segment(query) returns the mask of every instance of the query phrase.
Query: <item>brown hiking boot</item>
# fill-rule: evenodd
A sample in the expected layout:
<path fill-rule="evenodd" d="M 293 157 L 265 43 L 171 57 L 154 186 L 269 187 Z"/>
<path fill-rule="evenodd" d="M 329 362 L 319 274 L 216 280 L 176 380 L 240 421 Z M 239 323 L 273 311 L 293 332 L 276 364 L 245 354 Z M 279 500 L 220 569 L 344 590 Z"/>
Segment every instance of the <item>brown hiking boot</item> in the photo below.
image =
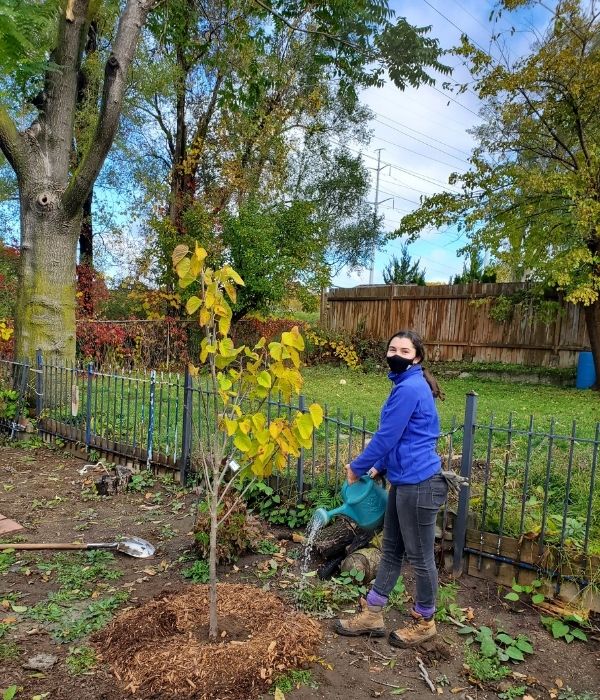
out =
<path fill-rule="evenodd" d="M 385 636 L 385 629 L 382 610 L 382 606 L 376 606 L 368 605 L 366 601 L 361 598 L 360 603 L 361 611 L 353 617 L 345 620 L 337 619 L 334 624 L 334 629 L 338 634 L 346 636 L 352 636 L 369 635 L 375 637 L 380 637 Z"/>
<path fill-rule="evenodd" d="M 413 619 L 404 627 L 398 630 L 391 632 L 389 636 L 389 643 L 393 646 L 403 648 L 416 646 L 434 637 L 437 632 L 435 622 L 433 617 L 427 619 L 413 610 L 411 610 L 411 615 Z"/>

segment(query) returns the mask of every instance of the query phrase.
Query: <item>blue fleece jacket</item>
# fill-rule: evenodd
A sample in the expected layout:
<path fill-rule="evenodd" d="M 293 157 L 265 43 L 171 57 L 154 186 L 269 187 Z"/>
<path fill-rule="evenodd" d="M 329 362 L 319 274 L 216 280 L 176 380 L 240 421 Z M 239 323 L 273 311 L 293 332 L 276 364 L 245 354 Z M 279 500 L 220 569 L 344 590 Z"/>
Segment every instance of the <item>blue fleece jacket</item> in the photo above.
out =
<path fill-rule="evenodd" d="M 431 389 L 425 380 L 421 365 L 414 365 L 401 373 L 392 373 L 388 375 L 393 383 L 392 391 L 382 409 L 379 428 L 363 452 L 350 465 L 356 476 L 362 476 L 373 466 L 380 472 L 387 472 L 387 477 L 392 485 L 419 483 L 431 477 L 440 470 L 441 461 L 436 452 L 436 444 L 439 433 L 439 419 Z"/>

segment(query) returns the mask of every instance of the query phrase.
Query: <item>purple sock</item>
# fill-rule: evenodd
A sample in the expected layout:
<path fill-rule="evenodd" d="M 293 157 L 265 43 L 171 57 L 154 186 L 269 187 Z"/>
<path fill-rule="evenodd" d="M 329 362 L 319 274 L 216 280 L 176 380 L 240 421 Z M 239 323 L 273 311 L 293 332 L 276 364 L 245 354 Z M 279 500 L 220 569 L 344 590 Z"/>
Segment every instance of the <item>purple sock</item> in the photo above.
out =
<path fill-rule="evenodd" d="M 414 610 L 425 619 L 431 618 L 435 614 L 435 610 L 436 610 L 435 606 L 428 608 L 420 605 L 417 602 L 414 606 Z"/>
<path fill-rule="evenodd" d="M 380 594 L 373 589 L 371 589 L 367 595 L 366 600 L 368 605 L 376 606 L 380 606 L 382 607 L 386 605 L 389 598 Z"/>

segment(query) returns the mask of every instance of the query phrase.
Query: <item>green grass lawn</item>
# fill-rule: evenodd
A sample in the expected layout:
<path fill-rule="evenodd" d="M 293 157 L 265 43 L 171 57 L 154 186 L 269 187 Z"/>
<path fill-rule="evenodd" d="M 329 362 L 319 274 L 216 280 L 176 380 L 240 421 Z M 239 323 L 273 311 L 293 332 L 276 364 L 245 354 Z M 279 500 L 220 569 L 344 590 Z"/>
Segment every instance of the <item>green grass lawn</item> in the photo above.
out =
<path fill-rule="evenodd" d="M 452 378 L 439 380 L 446 395 L 446 401 L 437 403 L 443 427 L 449 427 L 453 416 L 460 424 L 463 419 L 466 393 L 472 390 L 478 394 L 478 423 L 488 423 L 493 412 L 496 425 L 506 425 L 512 411 L 514 424 L 523 427 L 528 426 L 530 414 L 534 416 L 536 429 L 543 431 L 549 430 L 551 418 L 556 418 L 555 430 L 561 434 L 570 435 L 573 419 L 577 422 L 579 436 L 593 437 L 596 425 L 600 420 L 600 394 L 593 391 L 537 385 L 527 385 L 490 380 Z M 316 401 L 327 406 L 330 413 L 334 414 L 338 409 L 346 419 L 351 413 L 358 418 L 366 417 L 368 429 L 372 429 L 376 426 L 381 407 L 389 392 L 391 384 L 384 373 L 366 373 L 345 368 L 320 366 L 305 368 L 303 372 L 305 381 L 304 390 L 307 400 Z"/>

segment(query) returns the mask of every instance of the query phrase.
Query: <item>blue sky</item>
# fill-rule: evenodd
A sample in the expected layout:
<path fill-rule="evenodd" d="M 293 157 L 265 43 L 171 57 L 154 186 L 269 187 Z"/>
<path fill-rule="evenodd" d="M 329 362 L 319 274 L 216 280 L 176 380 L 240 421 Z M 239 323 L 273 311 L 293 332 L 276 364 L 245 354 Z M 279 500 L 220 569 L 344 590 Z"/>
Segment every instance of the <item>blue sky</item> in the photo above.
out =
<path fill-rule="evenodd" d="M 385 216 L 385 229 L 393 232 L 404 214 L 416 208 L 420 197 L 448 188 L 448 176 L 453 172 L 464 172 L 468 167 L 467 159 L 473 146 L 473 139 L 467 131 L 480 122 L 478 97 L 471 90 L 457 96 L 442 89 L 443 81 L 467 82 L 470 74 L 458 58 L 447 56 L 444 61 L 455 68 L 451 79 L 439 75 L 434 87 L 427 86 L 402 92 L 389 83 L 383 88 L 372 88 L 362 93 L 362 100 L 376 113 L 372 125 L 373 137 L 369 147 L 361 149 L 367 165 L 375 170 L 377 163 L 377 149 L 381 149 L 381 163 L 390 166 L 380 172 L 380 202 L 379 213 Z M 437 37 L 445 49 L 458 44 L 462 33 L 466 33 L 479 46 L 499 57 L 499 51 L 491 39 L 492 35 L 500 33 L 505 52 L 513 58 L 526 52 L 534 38 L 534 30 L 542 30 L 552 17 L 551 10 L 537 4 L 514 13 L 506 13 L 495 23 L 489 21 L 490 12 L 496 5 L 495 0 L 395 0 L 390 3 L 395 12 L 417 26 L 432 25 L 431 36 Z M 425 231 L 409 249 L 412 257 L 421 259 L 421 266 L 426 269 L 426 280 L 447 282 L 450 277 L 462 270 L 463 260 L 456 252 L 465 244 L 454 229 Z M 374 283 L 383 283 L 382 271 L 393 255 L 400 255 L 402 240 L 397 238 L 376 254 Z M 347 287 L 368 283 L 369 269 L 344 271 L 333 280 L 334 285 Z M 373 169 L 371 201 L 375 201 L 375 173 Z"/>

